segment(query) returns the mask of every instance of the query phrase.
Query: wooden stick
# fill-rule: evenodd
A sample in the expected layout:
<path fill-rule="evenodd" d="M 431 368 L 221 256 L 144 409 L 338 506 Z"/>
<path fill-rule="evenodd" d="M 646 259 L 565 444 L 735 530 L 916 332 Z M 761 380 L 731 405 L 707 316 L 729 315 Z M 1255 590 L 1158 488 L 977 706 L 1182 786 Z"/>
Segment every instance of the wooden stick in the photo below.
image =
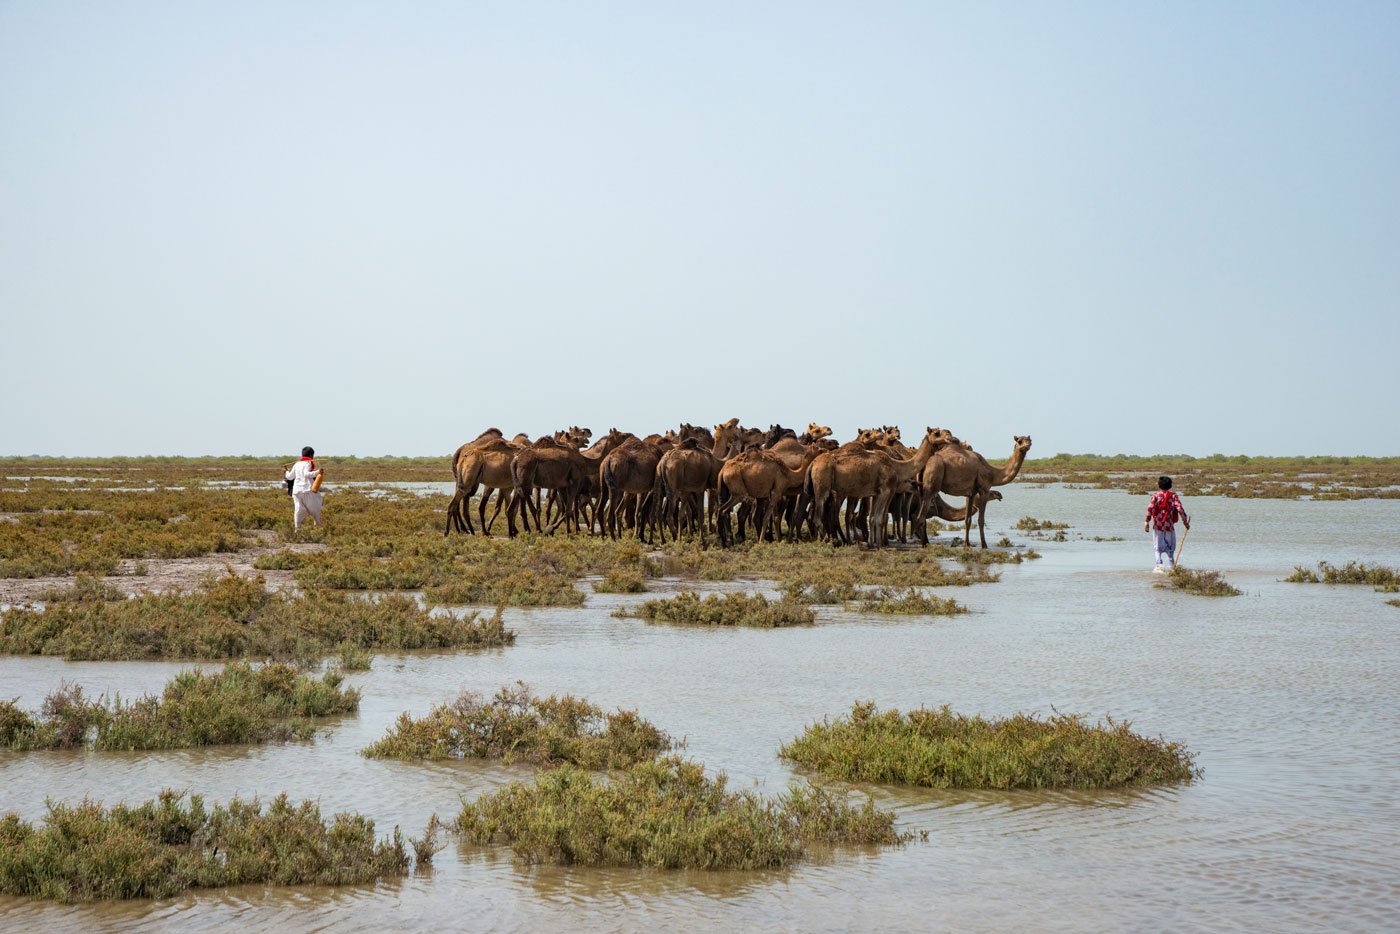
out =
<path fill-rule="evenodd" d="M 1184 549 L 1184 545 L 1186 537 L 1189 532 L 1189 527 L 1184 527 L 1182 537 L 1179 544 L 1176 556 L 1174 560 L 1174 564 L 1179 565 L 1181 553 Z"/>

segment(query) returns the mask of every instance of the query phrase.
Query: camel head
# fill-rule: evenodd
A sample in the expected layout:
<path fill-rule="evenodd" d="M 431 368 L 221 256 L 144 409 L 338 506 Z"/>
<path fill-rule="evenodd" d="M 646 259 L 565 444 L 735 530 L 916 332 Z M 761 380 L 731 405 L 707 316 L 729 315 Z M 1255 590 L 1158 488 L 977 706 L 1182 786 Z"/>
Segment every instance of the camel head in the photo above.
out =
<path fill-rule="evenodd" d="M 779 424 L 771 425 L 764 439 L 764 447 L 771 447 L 779 441 L 788 438 L 796 438 L 796 433 L 791 429 L 785 428 Z"/>
<path fill-rule="evenodd" d="M 1014 444 L 1017 451 L 1023 454 L 1028 452 L 1032 445 L 1032 440 L 1030 436 L 1014 436 Z"/>
<path fill-rule="evenodd" d="M 832 433 L 831 427 L 819 425 L 816 423 L 809 423 L 806 432 L 814 441 L 829 437 Z"/>
<path fill-rule="evenodd" d="M 940 447 L 956 441 L 951 432 L 943 428 L 926 427 L 926 431 L 925 440 L 935 447 Z"/>
<path fill-rule="evenodd" d="M 882 426 L 882 432 L 884 440 L 889 443 L 898 443 L 901 439 L 901 433 L 898 426 L 887 426 Z"/>

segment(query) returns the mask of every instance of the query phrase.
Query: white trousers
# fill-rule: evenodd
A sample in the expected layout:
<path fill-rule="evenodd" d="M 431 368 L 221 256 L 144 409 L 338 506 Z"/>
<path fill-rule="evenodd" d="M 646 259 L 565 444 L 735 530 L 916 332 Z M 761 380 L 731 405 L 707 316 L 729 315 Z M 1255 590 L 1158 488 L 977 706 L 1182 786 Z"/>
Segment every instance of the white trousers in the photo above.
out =
<path fill-rule="evenodd" d="M 294 504 L 294 526 L 299 529 L 304 518 L 310 516 L 315 524 L 319 525 L 323 501 L 321 493 L 306 491 L 294 493 L 292 497 Z"/>

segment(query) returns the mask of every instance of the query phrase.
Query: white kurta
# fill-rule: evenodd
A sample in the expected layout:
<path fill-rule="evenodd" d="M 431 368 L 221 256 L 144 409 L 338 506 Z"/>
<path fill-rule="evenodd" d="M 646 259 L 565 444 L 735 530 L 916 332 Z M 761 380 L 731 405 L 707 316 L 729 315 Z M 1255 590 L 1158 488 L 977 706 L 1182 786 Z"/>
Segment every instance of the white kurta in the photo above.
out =
<path fill-rule="evenodd" d="M 321 494 L 313 491 L 311 486 L 321 470 L 313 468 L 313 460 L 299 460 L 285 475 L 285 479 L 293 481 L 292 494 L 294 505 L 294 526 L 299 528 L 303 520 L 309 516 L 318 524 L 323 502 Z"/>

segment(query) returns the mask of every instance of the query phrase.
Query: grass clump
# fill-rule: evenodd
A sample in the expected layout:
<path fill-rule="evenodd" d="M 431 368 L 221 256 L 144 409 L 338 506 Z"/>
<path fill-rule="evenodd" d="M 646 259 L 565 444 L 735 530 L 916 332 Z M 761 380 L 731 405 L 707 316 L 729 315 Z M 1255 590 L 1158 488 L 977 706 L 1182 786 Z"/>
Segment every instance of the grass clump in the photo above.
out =
<path fill-rule="evenodd" d="M 745 626 L 769 628 L 812 624 L 815 620 L 815 612 L 809 607 L 791 600 L 770 601 L 761 594 L 711 594 L 703 598 L 695 591 L 686 591 L 668 599 L 650 600 L 635 608 L 618 608 L 613 615 L 617 617 L 632 617 L 659 622 L 722 626 Z"/>
<path fill-rule="evenodd" d="M 415 838 L 410 838 L 409 842 L 413 849 L 415 857 L 415 867 L 420 869 L 430 867 L 437 852 L 444 848 L 445 844 L 439 843 L 439 834 L 443 828 L 438 816 L 434 813 L 429 819 L 423 836 Z"/>
<path fill-rule="evenodd" d="M 342 645 L 336 658 L 341 668 L 346 671 L 366 671 L 372 668 L 372 653 L 365 649 L 352 643 Z"/>
<path fill-rule="evenodd" d="M 460 617 L 433 615 L 408 596 L 385 596 L 375 600 L 353 599 L 343 595 L 314 592 L 301 596 L 266 591 L 262 578 L 247 579 L 232 574 L 207 577 L 192 594 L 150 594 L 120 602 L 84 602 L 55 604 L 45 608 L 15 607 L 0 614 L 0 653 L 58 655 L 69 659 L 232 658 L 320 659 L 349 643 L 365 650 L 481 647 L 513 644 L 515 635 L 504 627 L 499 614 L 484 621 L 475 614 Z"/>
<path fill-rule="evenodd" d="M 43 823 L 37 826 L 10 812 L 0 818 L 0 893 L 69 902 L 115 899 L 150 899 L 168 897 L 192 888 L 217 888 L 246 884 L 305 885 L 360 885 L 404 875 L 410 862 L 398 830 L 385 840 L 376 839 L 373 820 L 345 812 L 325 821 L 314 801 L 295 805 L 283 794 L 264 808 L 256 799 L 206 807 L 203 797 L 166 790 L 153 800 L 134 807 L 119 804 L 109 809 L 88 800 L 73 806 L 50 802 Z"/>
<path fill-rule="evenodd" d="M 1026 516 L 1018 520 L 1014 527 L 1021 531 L 1030 532 L 1064 530 L 1070 528 L 1070 524 L 1038 519 L 1030 516 Z"/>
<path fill-rule="evenodd" d="M 647 590 L 645 579 L 639 571 L 631 569 L 621 568 L 610 571 L 598 581 L 593 583 L 593 591 L 600 593 L 641 593 Z"/>
<path fill-rule="evenodd" d="M 477 604 L 522 607 L 555 606 L 578 606 L 584 603 L 585 595 L 575 587 L 571 577 L 528 570 L 521 570 L 500 576 L 480 571 L 462 574 L 457 579 L 441 584 L 427 587 L 424 591 L 424 601 L 432 605 L 453 606 Z"/>
<path fill-rule="evenodd" d="M 702 765 L 676 757 L 639 763 L 609 783 L 569 766 L 540 775 L 533 785 L 515 783 L 463 806 L 456 826 L 465 839 L 476 843 L 509 842 L 516 856 L 528 862 L 601 866 L 605 865 L 673 869 L 756 869 L 786 866 L 805 856 L 804 842 L 894 845 L 909 839 L 894 830 L 892 814 L 877 810 L 871 802 L 857 808 L 821 789 L 794 789 L 776 801 L 766 801 L 749 791 L 730 792 L 724 774 L 707 778 Z"/>
<path fill-rule="evenodd" d="M 1176 565 L 1165 580 L 1157 582 L 1154 586 L 1198 595 L 1218 597 L 1241 595 L 1241 591 L 1226 581 L 1221 572 L 1210 570 L 1192 570 Z"/>
<path fill-rule="evenodd" d="M 1387 604 L 1396 607 L 1400 607 L 1400 598 L 1399 598 L 1386 601 Z"/>
<path fill-rule="evenodd" d="M 860 593 L 852 576 L 837 572 L 823 576 L 816 580 L 805 580 L 799 579 L 784 581 L 779 588 L 782 600 L 802 604 L 839 604 L 858 598 Z"/>
<path fill-rule="evenodd" d="M 85 573 L 78 573 L 70 586 L 63 588 L 50 588 L 39 593 L 34 599 L 45 604 L 71 602 L 113 602 L 127 599 L 126 593 L 97 576 Z"/>
<path fill-rule="evenodd" d="M 1380 589 L 1400 585 L 1400 570 L 1378 565 L 1371 565 L 1350 561 L 1339 567 L 1320 560 L 1317 572 L 1297 565 L 1293 574 L 1284 579 L 1288 582 L 1311 583 L 1322 583 L 1338 585 L 1369 585 Z"/>
<path fill-rule="evenodd" d="M 904 592 L 891 588 L 882 588 L 861 598 L 856 607 L 861 611 L 871 613 L 912 615 L 947 616 L 968 613 L 967 607 L 950 598 L 944 598 L 923 593 L 913 587 Z"/>
<path fill-rule="evenodd" d="M 24 713 L 9 702 L 0 702 L 0 745 L 19 750 L 87 747 L 99 750 L 145 750 L 306 739 L 315 731 L 311 718 L 351 713 L 359 708 L 359 692 L 341 686 L 343 676 L 331 671 L 316 679 L 291 666 L 276 663 L 255 667 L 236 661 L 218 672 L 188 671 L 174 677 L 159 697 L 146 695 L 130 703 L 104 697 L 89 700 L 78 686 L 64 686 L 44 700 L 38 718 Z"/>
<path fill-rule="evenodd" d="M 466 692 L 453 701 L 436 707 L 419 720 L 403 714 L 386 736 L 362 751 L 370 758 L 435 759 L 471 757 L 494 758 L 551 766 L 567 763 L 587 769 L 622 768 L 653 758 L 673 745 L 668 736 L 632 711 L 606 712 L 582 699 L 571 696 L 538 698 L 522 683 L 501 688 L 489 702 L 476 693 Z"/>
<path fill-rule="evenodd" d="M 260 570 L 296 570 L 302 567 L 305 562 L 304 556 L 299 553 L 288 551 L 280 551 L 275 553 L 260 555 L 253 560 L 253 568 Z"/>
<path fill-rule="evenodd" d="M 1078 717 L 1058 714 L 1046 721 L 1022 713 L 1000 721 L 954 714 L 948 707 L 914 710 L 905 715 L 897 710 L 880 711 L 869 702 L 854 705 L 849 716 L 813 724 L 800 736 L 780 748 L 780 755 L 835 779 L 946 788 L 1099 788 L 1192 781 L 1199 776 L 1192 754 L 1181 745 L 1134 734 L 1127 722 L 1090 725 Z"/>

